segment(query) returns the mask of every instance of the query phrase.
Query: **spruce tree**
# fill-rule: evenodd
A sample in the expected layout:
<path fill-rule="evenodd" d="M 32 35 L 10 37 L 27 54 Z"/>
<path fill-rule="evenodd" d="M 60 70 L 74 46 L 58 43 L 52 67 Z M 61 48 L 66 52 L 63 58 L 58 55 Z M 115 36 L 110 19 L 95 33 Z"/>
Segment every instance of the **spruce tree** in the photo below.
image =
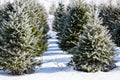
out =
<path fill-rule="evenodd" d="M 45 10 L 43 6 L 40 5 L 42 4 L 37 3 L 33 0 L 26 0 L 24 4 L 26 5 L 26 6 L 24 10 L 30 17 L 28 18 L 30 18 L 30 22 L 33 33 L 34 31 L 34 36 L 38 37 L 35 39 L 34 39 L 36 43 L 35 43 L 34 47 L 36 47 L 37 51 L 36 51 L 38 56 L 43 53 L 43 52 L 47 50 L 47 33 L 49 29 L 48 25 L 47 24 L 47 12 L 46 14 Z"/>
<path fill-rule="evenodd" d="M 45 34 L 49 31 L 49 27 L 48 27 L 47 23 L 46 19 L 47 21 L 47 16 L 48 16 L 46 12 L 44 7 L 39 3 L 38 3 L 34 0 L 26 0 L 24 4 L 25 4 L 26 8 L 23 10 L 28 13 L 31 18 L 33 17 L 37 17 L 35 18 L 37 19 L 33 20 L 40 24 L 39 28 L 43 27 L 44 32 Z M 29 3 L 28 4 L 28 2 L 29 2 Z"/>
<path fill-rule="evenodd" d="M 115 26 L 114 35 L 115 42 L 119 47 L 120 45 L 120 19 L 116 22 Z"/>
<path fill-rule="evenodd" d="M 47 33 L 49 29 L 48 25 L 47 24 L 47 12 L 46 14 L 45 10 L 43 6 L 40 6 L 42 5 L 38 3 L 33 0 L 23 0 L 21 1 L 22 5 L 24 2 L 25 7 L 23 11 L 29 15 L 29 22 L 31 25 L 32 31 L 34 32 L 34 36 L 38 37 L 33 40 L 35 40 L 34 45 L 35 48 L 36 46 L 37 51 L 36 51 L 38 56 L 40 56 L 40 54 L 41 54 L 45 51 L 47 50 Z M 8 21 L 9 19 L 9 14 L 7 13 L 8 11 L 12 12 L 12 11 L 14 12 L 12 5 L 13 4 L 8 3 L 7 6 L 6 5 L 3 11 L 2 9 L 2 17 Z"/>
<path fill-rule="evenodd" d="M 74 45 L 75 47 L 79 39 L 80 38 L 78 38 L 80 34 L 82 34 L 84 30 L 83 31 L 83 26 L 86 25 L 88 19 L 86 15 L 86 14 L 89 9 L 86 5 L 82 0 L 78 0 L 71 2 L 71 4 L 69 5 L 67 9 L 67 13 L 66 18 L 64 22 L 65 22 L 64 25 L 63 31 L 59 32 L 62 34 L 58 35 L 60 43 L 59 41 L 59 44 L 60 48 L 64 51 L 66 51 L 74 47 Z"/>
<path fill-rule="evenodd" d="M 113 47 L 112 46 L 113 44 L 111 40 L 111 35 L 110 35 L 108 30 L 103 26 L 101 25 L 101 21 L 98 17 L 98 13 L 99 15 L 97 8 L 93 7 L 88 14 L 89 19 L 88 23 L 84 26 L 84 31 L 82 35 L 80 35 L 79 42 L 77 46 L 73 48 L 69 51 L 72 55 L 73 53 L 73 59 L 72 57 L 75 66 L 73 67 L 77 70 L 88 72 L 104 71 L 108 71 L 114 68 L 115 66 L 113 59 L 114 55 Z"/>
<path fill-rule="evenodd" d="M 64 4 L 60 3 L 59 3 L 58 7 L 55 12 L 54 14 L 55 18 L 53 24 L 53 31 L 55 31 L 59 34 L 63 29 L 64 27 L 65 15 L 66 15 L 65 8 Z"/>
<path fill-rule="evenodd" d="M 9 14 L 5 12 L 12 11 L 13 10 L 12 5 L 9 3 L 7 3 L 7 5 L 1 8 L 0 11 L 0 26 L 2 26 L 2 23 L 3 19 L 7 20 L 8 22 L 9 18 Z"/>
<path fill-rule="evenodd" d="M 109 6 L 102 5 L 104 6 L 100 6 L 100 12 L 99 17 L 103 19 L 103 23 L 102 24 L 103 26 L 107 26 L 108 30 L 109 28 L 110 34 L 111 34 L 113 39 L 118 46 L 120 46 L 120 44 L 116 42 L 120 42 L 116 39 L 115 40 L 116 36 L 114 33 L 116 29 L 116 23 L 118 22 L 120 15 L 120 6 L 119 5 L 115 7 L 116 6 L 108 5 Z"/>
<path fill-rule="evenodd" d="M 20 75 L 26 73 L 30 73 L 34 72 L 35 68 L 40 62 L 38 62 L 35 58 L 37 54 L 36 50 L 37 51 L 38 51 L 40 47 L 38 46 L 37 45 L 41 42 L 39 41 L 43 41 L 41 35 L 42 37 L 42 31 L 40 34 L 39 31 L 35 31 L 38 29 L 34 29 L 33 25 L 34 24 L 31 20 L 30 22 L 32 16 L 28 15 L 28 12 L 26 11 L 26 7 L 29 7 L 25 4 L 30 2 L 26 2 L 26 0 L 16 0 L 16 1 L 12 3 L 13 11 L 6 11 L 6 12 L 8 15 L 9 21 L 5 19 L 3 20 L 2 25 L 3 26 L 0 26 L 0 59 L 0 63 L 3 70 L 7 70 L 11 72 L 11 74 L 16 75 Z M 35 24 L 34 26 L 39 27 L 39 26 L 36 21 L 36 26 Z M 34 16 L 35 20 L 37 19 Z M 38 35 L 39 33 L 39 37 Z"/>

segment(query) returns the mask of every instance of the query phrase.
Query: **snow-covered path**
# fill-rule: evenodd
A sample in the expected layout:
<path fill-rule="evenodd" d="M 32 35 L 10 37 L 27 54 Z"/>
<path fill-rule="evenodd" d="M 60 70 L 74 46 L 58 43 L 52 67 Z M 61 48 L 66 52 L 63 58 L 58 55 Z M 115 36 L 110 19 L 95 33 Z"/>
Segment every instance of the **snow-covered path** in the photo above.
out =
<path fill-rule="evenodd" d="M 66 63 L 68 63 L 70 60 L 71 55 L 65 54 L 65 52 L 64 52 L 59 48 L 58 44 L 58 40 L 56 39 L 57 35 L 56 37 L 56 32 L 52 31 L 52 23 L 54 19 L 54 16 L 53 15 L 49 15 L 48 18 L 48 24 L 50 28 L 49 33 L 48 31 L 48 35 L 50 38 L 48 40 L 48 50 L 44 53 L 42 57 L 43 61 L 43 63 L 41 67 L 43 67 L 44 71 L 49 72 L 55 72 L 53 71 L 57 72 L 58 70 L 58 72 L 67 68 Z"/>
<path fill-rule="evenodd" d="M 60 49 L 58 46 L 58 40 L 54 37 L 56 36 L 52 36 L 49 40 L 48 38 L 48 50 L 44 53 L 42 57 L 43 61 L 43 63 L 41 67 L 41 71 L 42 70 L 45 72 L 56 72 L 59 71 L 57 72 L 65 70 L 68 68 L 66 65 L 71 59 L 70 60 L 71 55 L 66 54 L 61 50 Z M 51 34 L 49 35 L 52 35 L 56 33 L 52 31 L 51 31 Z"/>

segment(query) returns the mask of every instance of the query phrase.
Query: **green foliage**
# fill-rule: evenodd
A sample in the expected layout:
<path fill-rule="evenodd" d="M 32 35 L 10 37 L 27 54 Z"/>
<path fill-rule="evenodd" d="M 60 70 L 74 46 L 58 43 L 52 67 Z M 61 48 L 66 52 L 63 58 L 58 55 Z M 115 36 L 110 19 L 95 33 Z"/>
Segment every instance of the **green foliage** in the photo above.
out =
<path fill-rule="evenodd" d="M 60 41 L 59 46 L 61 45 L 61 41 L 64 41 L 62 40 L 61 40 L 63 36 L 63 34 L 65 31 L 65 26 L 67 22 L 66 21 L 67 14 L 65 8 L 65 6 L 61 3 L 59 3 L 59 5 L 57 9 L 56 10 L 55 15 L 54 13 L 55 19 L 53 23 L 53 30 L 57 32 L 57 36 L 59 37 L 57 37 L 59 41 Z M 64 43 L 64 45 L 65 45 L 65 44 Z M 60 46 L 60 48 L 61 48 L 61 47 Z"/>
<path fill-rule="evenodd" d="M 116 28 L 116 26 L 115 28 L 116 24 L 118 21 L 120 17 L 120 7 L 119 6 L 115 7 L 111 5 L 107 6 L 100 6 L 100 12 L 99 17 L 103 19 L 103 23 L 102 24 L 103 26 L 107 26 L 107 27 L 109 30 L 112 36 L 112 37 L 117 45 L 120 46 L 120 44 L 117 42 L 119 42 L 116 38 L 115 40 L 116 34 L 115 36 L 114 32 Z"/>
<path fill-rule="evenodd" d="M 115 26 L 114 35 L 115 42 L 119 47 L 120 45 L 120 19 L 116 22 Z"/>
<path fill-rule="evenodd" d="M 47 47 L 47 44 L 45 44 L 46 35 L 47 31 L 45 31 L 45 28 L 46 22 L 44 22 L 42 23 L 41 19 L 45 20 L 43 15 L 46 15 L 41 11 L 41 7 L 33 1 L 31 0 L 16 0 L 15 2 L 11 4 L 13 9 L 12 11 L 8 10 L 3 10 L 6 12 L 3 15 L 7 16 L 7 18 L 3 18 L 2 23 L 2 24 L 0 27 L 0 63 L 3 70 L 7 70 L 11 72 L 14 75 L 20 75 L 26 73 L 30 73 L 34 72 L 35 68 L 35 66 L 40 65 L 41 62 L 35 59 L 36 55 L 40 54 L 44 52 L 46 47 Z M 8 7 L 4 8 L 6 9 Z M 6 14 L 8 15 L 5 15 Z"/>
<path fill-rule="evenodd" d="M 3 8 L 1 8 L 0 13 L 0 26 L 2 26 L 2 23 L 3 19 L 7 20 L 8 22 L 9 18 L 9 14 L 5 12 L 12 11 L 13 9 L 13 8 L 11 4 L 9 3 Z"/>
<path fill-rule="evenodd" d="M 77 0 L 79 1 L 75 1 L 75 2 L 70 4 L 67 9 L 67 13 L 66 18 L 64 21 L 64 28 L 62 28 L 63 30 L 58 34 L 58 38 L 60 42 L 59 45 L 62 50 L 66 51 L 74 47 L 74 45 L 75 47 L 79 39 L 79 35 L 83 33 L 84 29 L 83 31 L 83 26 L 87 23 L 88 19 L 88 16 L 87 18 L 86 14 L 89 9 L 82 0 Z"/>
<path fill-rule="evenodd" d="M 47 33 L 49 29 L 46 21 L 47 19 L 47 15 L 44 8 L 39 4 L 34 2 L 34 0 L 26 0 L 26 3 L 24 3 L 26 6 L 24 10 L 30 17 L 30 22 L 33 33 L 34 31 L 34 36 L 37 37 L 35 41 L 36 42 L 34 46 L 37 50 L 38 51 L 36 51 L 38 56 L 43 53 L 43 52 L 47 50 Z M 29 5 L 28 3 L 29 1 Z"/>
<path fill-rule="evenodd" d="M 100 25 L 101 23 L 100 19 L 99 21 L 98 14 L 99 14 L 98 11 L 93 8 L 91 8 L 90 12 L 88 14 L 89 19 L 88 23 L 84 26 L 84 31 L 82 35 L 80 35 L 79 42 L 80 43 L 69 51 L 72 55 L 73 53 L 73 59 L 72 57 L 75 66 L 74 66 L 76 70 L 79 70 L 87 72 L 106 71 L 108 71 L 114 68 L 115 66 L 114 62 L 113 61 L 114 54 L 113 47 L 110 45 L 113 45 L 112 41 L 109 39 L 111 38 L 110 34 L 109 34 L 107 29 L 101 25 Z"/>
<path fill-rule="evenodd" d="M 59 3 L 58 7 L 55 12 L 54 17 L 55 15 L 55 19 L 53 23 L 53 30 L 59 33 L 63 30 L 64 26 L 65 16 L 66 14 L 64 5 L 61 3 Z"/>

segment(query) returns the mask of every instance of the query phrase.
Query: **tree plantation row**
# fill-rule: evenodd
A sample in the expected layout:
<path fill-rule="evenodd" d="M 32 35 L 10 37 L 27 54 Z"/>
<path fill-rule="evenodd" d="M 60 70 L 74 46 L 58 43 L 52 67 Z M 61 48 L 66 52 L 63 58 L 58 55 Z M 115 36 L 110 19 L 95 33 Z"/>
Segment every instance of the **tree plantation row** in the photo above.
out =
<path fill-rule="evenodd" d="M 70 62 L 73 66 L 75 70 L 83 71 L 88 72 L 105 71 L 109 71 L 114 68 L 116 67 L 115 62 L 113 59 L 115 56 L 114 49 L 114 43 L 118 46 L 120 46 L 119 36 L 120 32 L 119 33 L 120 19 L 120 6 L 115 7 L 111 5 L 107 6 L 103 5 L 99 6 L 97 6 L 93 4 L 87 4 L 82 0 L 73 0 L 75 1 L 71 1 L 69 5 L 65 8 L 63 4 L 61 3 L 60 2 L 58 8 L 56 8 L 54 14 L 55 18 L 53 24 L 53 30 L 57 32 L 57 38 L 59 41 L 59 46 L 61 50 L 65 51 L 69 54 L 73 55 L 72 59 Z M 47 43 L 48 36 L 47 33 L 49 30 L 49 28 L 47 24 L 47 15 L 48 15 L 45 11 L 44 7 L 37 3 L 33 0 L 16 0 L 12 3 L 9 3 L 3 7 L 0 11 L 0 68 L 3 70 L 8 71 L 12 74 L 15 75 L 19 75 L 31 73 L 35 72 L 36 66 L 40 66 L 42 63 L 41 59 L 40 61 L 35 58 L 42 55 L 47 49 L 48 44 Z"/>
<path fill-rule="evenodd" d="M 76 1 L 71 1 L 69 5 L 68 5 L 66 9 L 62 3 L 59 3 L 59 7 L 56 10 L 54 14 L 55 15 L 55 19 L 53 25 L 53 30 L 57 32 L 57 34 L 59 42 L 59 46 L 62 50 L 68 52 L 66 53 L 71 54 L 73 55 L 72 60 L 70 63 L 72 63 L 74 67 L 74 69 L 87 72 L 106 71 L 108 71 L 114 68 L 115 67 L 115 62 L 113 59 L 115 56 L 114 50 L 115 44 L 118 46 L 120 46 L 120 39 L 119 41 L 120 35 L 120 4 L 119 6 L 120 1 L 116 6 L 111 5 L 111 2 L 107 7 L 106 5 L 102 5 L 98 6 L 94 4 L 87 4 L 82 0 L 74 0 Z"/>

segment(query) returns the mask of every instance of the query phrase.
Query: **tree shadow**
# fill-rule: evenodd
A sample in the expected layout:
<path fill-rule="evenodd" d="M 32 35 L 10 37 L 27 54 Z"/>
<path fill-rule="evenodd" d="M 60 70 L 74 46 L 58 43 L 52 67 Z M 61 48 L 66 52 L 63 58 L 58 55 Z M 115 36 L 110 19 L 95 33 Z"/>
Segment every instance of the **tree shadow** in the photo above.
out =
<path fill-rule="evenodd" d="M 7 76 L 9 75 L 8 71 L 6 71 L 0 70 L 0 75 Z"/>
<path fill-rule="evenodd" d="M 37 69 L 35 73 L 51 73 L 64 72 L 68 72 L 72 69 L 71 68 L 70 66 L 65 66 L 67 67 L 46 67 L 38 69 Z"/>
<path fill-rule="evenodd" d="M 71 59 L 70 57 L 66 58 L 67 57 L 63 58 L 57 58 L 45 61 L 44 63 L 51 63 L 49 62 L 58 63 L 68 63 L 72 60 Z"/>
<path fill-rule="evenodd" d="M 116 66 L 113 70 L 110 71 L 120 71 L 120 54 L 114 58 Z"/>
<path fill-rule="evenodd" d="M 13 77 L 18 76 L 16 77 L 20 76 L 24 76 L 22 75 L 13 75 L 9 72 L 11 71 L 8 71 L 0 70 L 0 75 L 8 77 Z M 1 79 L 0 78 L 0 80 L 1 80 Z"/>

